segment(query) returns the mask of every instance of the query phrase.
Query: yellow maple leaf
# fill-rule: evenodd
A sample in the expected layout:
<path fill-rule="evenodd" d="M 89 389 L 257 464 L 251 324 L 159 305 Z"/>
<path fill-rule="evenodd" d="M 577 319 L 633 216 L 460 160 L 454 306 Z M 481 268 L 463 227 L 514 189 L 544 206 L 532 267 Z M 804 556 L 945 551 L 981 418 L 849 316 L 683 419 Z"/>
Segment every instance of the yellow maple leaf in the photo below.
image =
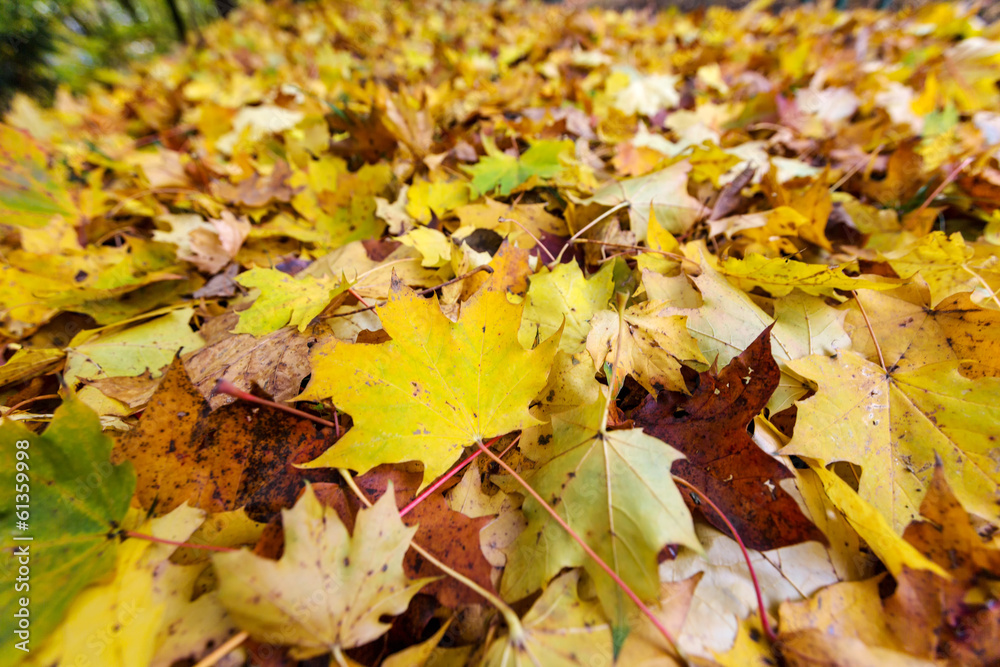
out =
<path fill-rule="evenodd" d="M 935 306 L 950 295 L 961 292 L 976 292 L 973 298 L 987 296 L 986 304 L 994 303 L 1000 306 L 996 296 L 997 283 L 1000 279 L 1000 263 L 994 255 L 983 259 L 975 258 L 975 248 L 966 244 L 960 232 L 947 236 L 942 232 L 934 232 L 909 245 L 886 255 L 890 265 L 897 274 L 907 279 L 919 274 L 928 285 L 931 293 L 931 306 Z"/>
<path fill-rule="evenodd" d="M 453 324 L 442 314 L 436 298 L 423 299 L 397 281 L 393 285 L 389 302 L 377 311 L 391 341 L 381 345 L 351 344 L 331 340 L 312 349 L 313 379 L 298 400 L 330 398 L 336 406 L 352 415 L 356 424 L 337 444 L 304 467 L 345 467 L 364 472 L 380 464 L 416 460 L 424 463 L 424 486 L 443 473 L 455 462 L 465 445 L 540 423 L 528 413 L 528 405 L 545 383 L 561 334 L 561 329 L 533 350 L 525 350 L 516 339 L 523 306 L 509 303 L 500 270 L 495 271 L 490 281 L 464 305 L 459 320 Z"/>
<path fill-rule="evenodd" d="M 842 268 L 807 263 L 785 258 L 768 258 L 758 254 L 749 254 L 742 260 L 731 257 L 725 259 L 720 266 L 720 271 L 743 290 L 749 292 L 756 287 L 760 287 L 776 297 L 784 296 L 797 289 L 811 295 L 832 297 L 841 300 L 845 298 L 837 290 L 849 291 L 856 289 L 893 289 L 898 285 L 891 283 L 881 283 L 845 275 Z"/>
<path fill-rule="evenodd" d="M 826 463 L 845 460 L 863 466 L 858 494 L 882 513 L 900 533 L 915 516 L 931 478 L 936 454 L 944 460 L 948 481 L 963 504 L 974 512 L 995 521 L 1000 517 L 994 494 L 1000 477 L 996 462 L 996 434 L 1000 429 L 1000 409 L 995 398 L 1000 394 L 1000 378 L 967 379 L 958 373 L 958 362 L 944 362 L 888 372 L 852 351 L 840 351 L 835 357 L 811 356 L 785 363 L 795 372 L 820 384 L 817 394 L 797 404 L 799 409 L 793 440 L 779 453 L 814 458 Z"/>
<path fill-rule="evenodd" d="M 318 277 L 307 275 L 295 277 L 274 269 L 256 267 L 237 277 L 236 281 L 244 287 L 261 289 L 251 308 L 240 311 L 238 324 L 233 331 L 238 334 L 249 333 L 259 337 L 276 331 L 287 325 L 294 326 L 301 332 L 339 295 L 346 291 L 349 285 L 346 280 L 327 277 Z"/>
<path fill-rule="evenodd" d="M 865 501 L 845 482 L 833 472 L 820 465 L 813 464 L 811 468 L 819 478 L 829 499 L 846 518 L 849 523 L 864 540 L 894 576 L 898 576 L 905 568 L 930 570 L 944 577 L 949 576 L 942 569 L 924 556 L 920 552 L 894 532 L 888 522 L 878 511 Z"/>
<path fill-rule="evenodd" d="M 535 341 L 547 339 L 561 327 L 565 326 L 559 349 L 570 354 L 575 354 L 583 351 L 593 315 L 606 307 L 613 291 L 613 262 L 606 263 L 600 271 L 586 278 L 576 262 L 557 265 L 552 271 L 543 271 L 531 277 L 519 334 L 520 342 L 526 347 L 532 347 Z"/>
<path fill-rule="evenodd" d="M 423 179 L 416 179 L 407 191 L 408 199 L 405 209 L 408 214 L 420 222 L 427 223 L 431 221 L 433 215 L 442 216 L 468 203 L 469 199 L 469 187 L 465 182 L 440 180 L 434 181 L 427 181 Z"/>
<path fill-rule="evenodd" d="M 681 370 L 684 365 L 700 372 L 706 370 L 709 364 L 688 329 L 686 315 L 669 314 L 668 303 L 648 301 L 625 309 L 619 313 L 609 310 L 598 311 L 591 320 L 591 327 L 586 342 L 586 348 L 599 370 L 606 362 L 615 368 L 614 386 L 621 387 L 625 375 L 632 375 L 634 379 L 654 395 L 663 390 L 688 392 Z"/>

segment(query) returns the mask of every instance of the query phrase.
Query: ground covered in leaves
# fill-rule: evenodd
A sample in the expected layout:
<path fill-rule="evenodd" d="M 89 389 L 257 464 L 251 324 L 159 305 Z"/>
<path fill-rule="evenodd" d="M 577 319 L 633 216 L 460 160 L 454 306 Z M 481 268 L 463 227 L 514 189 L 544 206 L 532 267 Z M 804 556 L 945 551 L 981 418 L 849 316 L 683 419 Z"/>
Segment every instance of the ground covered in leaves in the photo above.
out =
<path fill-rule="evenodd" d="M 932 5 L 902 16 L 810 6 L 774 16 L 759 4 L 739 13 L 713 8 L 696 15 L 625 13 L 517 3 L 389 2 L 246 5 L 181 53 L 101 77 L 84 97 L 60 93 L 50 110 L 19 96 L 0 126 L 0 336 L 2 576 L 2 664 L 194 665 L 612 665 L 987 665 L 1000 661 L 1000 297 L 1000 94 L 1000 29 L 953 5 Z"/>

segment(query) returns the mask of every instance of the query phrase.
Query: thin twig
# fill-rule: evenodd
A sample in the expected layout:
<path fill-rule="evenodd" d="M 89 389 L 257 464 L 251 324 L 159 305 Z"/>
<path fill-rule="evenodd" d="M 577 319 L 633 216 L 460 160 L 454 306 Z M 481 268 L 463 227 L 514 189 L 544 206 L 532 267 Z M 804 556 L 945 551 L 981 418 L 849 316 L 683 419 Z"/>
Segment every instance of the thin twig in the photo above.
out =
<path fill-rule="evenodd" d="M 614 243 L 591 239 L 578 239 L 574 243 L 588 243 L 628 250 L 632 250 L 641 252 L 658 254 L 673 260 L 681 262 L 687 262 L 693 265 L 697 269 L 699 273 L 694 275 L 700 275 L 700 264 L 689 258 L 679 254 L 661 250 L 638 246 Z"/>
<path fill-rule="evenodd" d="M 249 634 L 244 631 L 233 636 L 196 664 L 194 667 L 214 667 L 220 660 L 238 647 L 249 638 Z"/>
<path fill-rule="evenodd" d="M 653 612 L 611 568 L 604 561 L 528 483 L 506 463 L 486 448 L 481 442 L 477 442 L 478 446 L 520 484 L 582 548 L 621 589 L 650 621 L 671 646 L 681 659 L 686 662 L 686 658 L 674 639 L 672 634 L 656 616 Z"/>
<path fill-rule="evenodd" d="M 26 399 L 5 410 L 4 414 L 10 414 L 23 406 L 36 401 L 56 398 L 60 398 L 58 394 L 48 394 L 46 395 L 41 395 Z"/>
<path fill-rule="evenodd" d="M 749 570 L 757 600 L 762 627 L 766 635 L 771 642 L 777 641 L 777 636 L 771 626 L 768 618 L 759 583 L 747 550 L 738 532 L 728 518 L 709 497 L 696 487 L 682 478 L 672 475 L 674 482 L 685 486 L 696 494 L 716 512 L 729 529 L 740 548 Z"/>
<path fill-rule="evenodd" d="M 354 282 L 355 286 L 359 284 L 362 279 L 376 272 L 395 265 L 402 263 L 416 261 L 422 261 L 422 259 L 417 257 L 411 257 L 392 261 L 377 265 L 371 269 L 360 274 L 355 277 Z"/>
<path fill-rule="evenodd" d="M 535 241 L 535 242 L 548 256 L 553 263 L 556 259 L 552 254 L 536 236 L 521 223 L 514 219 L 501 216 L 498 219 L 499 222 L 509 222 L 515 224 L 531 238 Z"/>
<path fill-rule="evenodd" d="M 880 144 L 874 151 L 870 157 L 868 155 L 858 160 L 856 164 L 849 169 L 830 189 L 831 193 L 835 192 L 854 175 L 867 165 L 876 160 L 884 144 Z"/>
<path fill-rule="evenodd" d="M 858 296 L 857 291 L 853 291 L 854 297 L 867 326 L 878 356 L 880 364 L 884 371 L 888 374 L 888 370 L 884 360 L 883 354 L 873 328 L 863 304 Z"/>
<path fill-rule="evenodd" d="M 492 274 L 493 269 L 487 265 L 482 265 L 466 273 L 438 285 L 415 292 L 417 296 L 423 296 L 443 287 L 456 283 L 478 272 L 483 271 Z M 385 304 L 377 304 L 344 313 L 338 313 L 330 315 L 331 318 L 336 317 L 345 317 L 355 314 L 372 310 Z"/>

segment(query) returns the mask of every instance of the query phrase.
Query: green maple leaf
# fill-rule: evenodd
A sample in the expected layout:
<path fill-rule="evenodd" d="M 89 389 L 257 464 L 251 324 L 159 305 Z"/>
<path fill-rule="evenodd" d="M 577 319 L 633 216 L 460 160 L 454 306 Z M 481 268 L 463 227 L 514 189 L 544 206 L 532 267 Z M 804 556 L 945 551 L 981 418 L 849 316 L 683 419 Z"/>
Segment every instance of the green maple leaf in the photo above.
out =
<path fill-rule="evenodd" d="M 561 155 L 574 152 L 573 142 L 568 140 L 559 141 L 542 140 L 535 143 L 518 158 L 500 151 L 492 140 L 486 139 L 484 143 L 487 153 L 477 164 L 464 169 L 473 177 L 471 185 L 477 194 L 493 192 L 495 188 L 501 196 L 509 195 L 513 190 L 533 177 L 547 179 L 555 177 L 563 168 L 560 159 Z"/>
<path fill-rule="evenodd" d="M 19 598 L 26 597 L 30 600 L 30 647 L 35 648 L 59 623 L 70 603 L 82 589 L 114 568 L 117 542 L 112 535 L 127 512 L 136 482 L 131 464 L 113 465 L 108 460 L 114 442 L 102 432 L 98 416 L 72 395 L 56 410 L 53 422 L 42 435 L 35 434 L 17 422 L 5 420 L 0 427 L 0 522 L 4 527 L 0 551 L 11 566 L 0 569 L 0 611 L 4 620 L 0 634 L 0 664 L 11 665 L 26 656 L 14 647 L 18 640 L 14 614 L 20 607 Z M 28 579 L 29 589 L 17 590 L 19 565 L 14 549 L 28 547 Z M 12 530 L 20 518 L 15 513 L 17 505 L 28 504 L 28 531 Z M 27 499 L 18 497 L 23 478 L 18 473 L 27 474 Z M 29 535 L 32 540 L 14 540 Z M 29 442 L 25 449 L 17 443 Z"/>
<path fill-rule="evenodd" d="M 525 479 L 559 514 L 639 597 L 656 601 L 660 590 L 657 555 L 666 544 L 681 544 L 701 552 L 689 512 L 671 477 L 671 463 L 684 456 L 667 444 L 636 429 L 608 431 L 602 422 L 607 399 L 602 397 L 593 404 L 552 416 L 553 439 L 538 464 Z M 624 616 L 624 598 L 616 584 L 535 500 L 528 498 L 522 508 L 529 524 L 508 551 L 508 560 L 501 584 L 501 595 L 506 599 L 520 599 L 541 588 L 564 568 L 583 566 L 596 582 L 598 596 L 615 627 Z"/>
<path fill-rule="evenodd" d="M 346 279 L 306 276 L 294 277 L 274 269 L 254 268 L 237 277 L 236 282 L 245 287 L 261 289 L 261 293 L 250 308 L 241 312 L 234 333 L 248 333 L 258 336 L 270 334 L 287 325 L 297 326 L 302 333 L 312 320 L 326 308 L 334 298 L 345 291 L 349 285 Z"/>

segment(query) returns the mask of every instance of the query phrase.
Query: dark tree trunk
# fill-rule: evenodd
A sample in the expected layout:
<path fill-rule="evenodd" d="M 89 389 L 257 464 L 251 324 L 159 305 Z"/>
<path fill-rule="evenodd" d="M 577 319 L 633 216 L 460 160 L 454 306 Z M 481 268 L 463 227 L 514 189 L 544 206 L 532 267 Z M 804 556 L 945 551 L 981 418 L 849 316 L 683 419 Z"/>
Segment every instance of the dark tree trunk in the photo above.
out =
<path fill-rule="evenodd" d="M 129 16 L 134 24 L 137 24 L 141 22 L 133 0 L 118 0 L 118 2 Z"/>
<path fill-rule="evenodd" d="M 235 8 L 235 0 L 214 0 L 215 9 L 220 17 L 225 17 Z"/>
<path fill-rule="evenodd" d="M 186 44 L 186 29 L 183 17 L 179 10 L 177 3 L 177 0 L 166 0 L 180 41 Z"/>

